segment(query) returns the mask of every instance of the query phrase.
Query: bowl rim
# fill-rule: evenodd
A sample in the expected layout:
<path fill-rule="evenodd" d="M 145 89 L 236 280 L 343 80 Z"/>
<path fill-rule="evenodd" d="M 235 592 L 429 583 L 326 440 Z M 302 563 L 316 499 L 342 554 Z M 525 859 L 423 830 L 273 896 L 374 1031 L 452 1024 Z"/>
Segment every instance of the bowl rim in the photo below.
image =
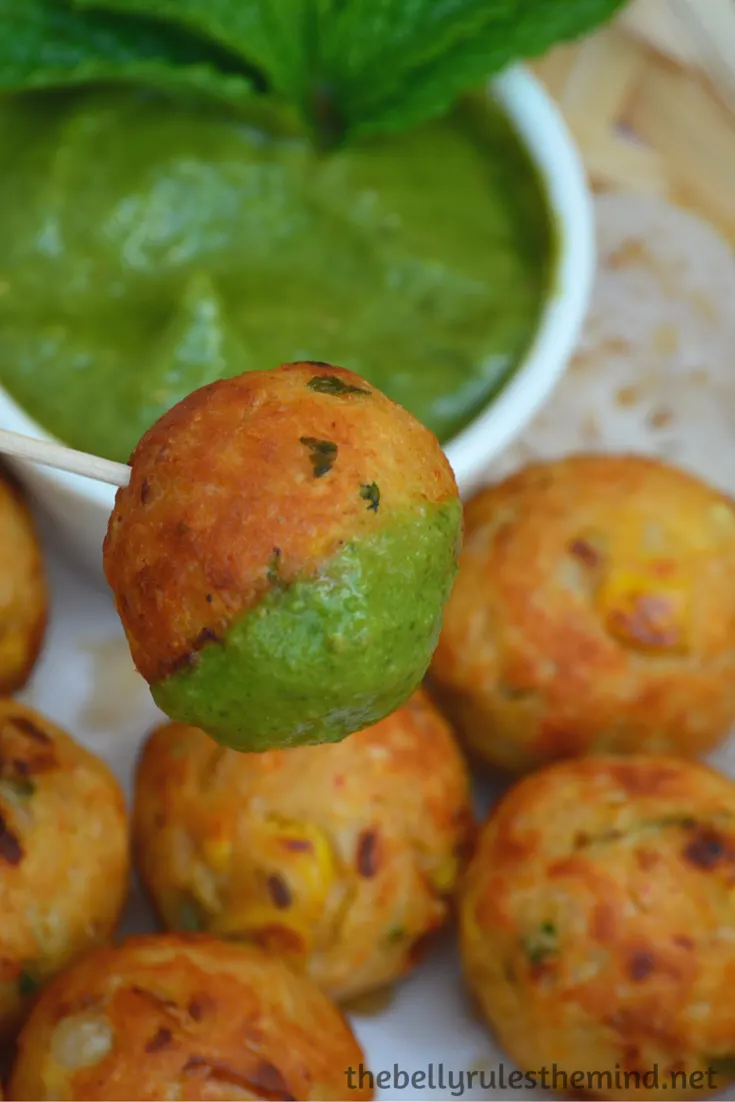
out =
<path fill-rule="evenodd" d="M 586 313 L 595 269 L 594 216 L 586 175 L 577 147 L 557 107 L 531 72 L 523 65 L 513 65 L 488 83 L 487 89 L 509 118 L 541 177 L 547 204 L 556 224 L 556 263 L 547 297 L 530 346 L 517 368 L 490 403 L 459 433 L 442 446 L 460 487 L 485 470 L 544 404 L 563 373 L 578 338 Z M 63 491 L 112 512 L 117 488 L 68 472 L 37 464 L 39 476 Z M 0 384 L 0 425 L 42 440 L 64 443 L 37 423 Z"/>
<path fill-rule="evenodd" d="M 543 407 L 563 374 L 579 337 L 588 309 L 596 265 L 595 219 L 592 198 L 580 153 L 561 113 L 535 76 L 524 66 L 512 66 L 490 84 L 491 93 L 509 117 L 540 175 L 545 191 L 545 198 L 556 225 L 556 259 L 545 301 L 533 338 L 521 362 L 499 392 L 471 422 L 445 445 L 444 449 L 460 486 L 486 469 Z M 487 438 L 492 437 L 492 448 L 486 447 Z"/>

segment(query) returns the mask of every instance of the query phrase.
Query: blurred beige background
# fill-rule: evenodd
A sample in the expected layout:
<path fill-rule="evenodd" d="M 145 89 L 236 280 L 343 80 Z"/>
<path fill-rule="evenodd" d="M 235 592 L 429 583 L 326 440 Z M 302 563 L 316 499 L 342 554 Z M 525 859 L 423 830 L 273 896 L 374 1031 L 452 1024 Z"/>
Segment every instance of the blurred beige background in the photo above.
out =
<path fill-rule="evenodd" d="M 535 65 L 535 71 L 559 103 L 580 144 L 595 191 L 624 190 L 666 198 L 697 213 L 715 226 L 735 245 L 735 0 L 633 0 L 612 25 L 578 45 L 560 47 Z"/>

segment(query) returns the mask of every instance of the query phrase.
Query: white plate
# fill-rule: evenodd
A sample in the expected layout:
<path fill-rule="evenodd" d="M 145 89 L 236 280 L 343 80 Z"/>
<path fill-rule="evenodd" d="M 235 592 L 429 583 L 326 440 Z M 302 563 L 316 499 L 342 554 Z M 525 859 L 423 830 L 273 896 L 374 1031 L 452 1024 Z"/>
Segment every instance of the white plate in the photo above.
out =
<path fill-rule="evenodd" d="M 50 532 L 43 532 L 51 587 L 52 608 L 47 643 L 32 680 L 18 698 L 51 718 L 112 765 L 130 797 L 133 771 L 142 741 L 153 726 L 164 718 L 152 703 L 145 683 L 133 669 L 122 630 L 109 595 L 88 581 L 53 549 Z M 486 1077 L 499 1059 L 483 1027 L 472 1017 L 462 989 L 453 938 L 448 933 L 445 945 L 437 950 L 414 975 L 397 988 L 392 1003 L 378 1014 L 353 1016 L 355 1031 L 364 1047 L 370 1069 L 392 1074 L 395 1066 L 408 1075 L 433 1070 L 435 1089 L 400 1089 L 402 1079 L 375 1094 L 378 1099 L 449 1099 L 461 1072 L 482 1070 Z M 156 922 L 138 886 L 133 883 L 121 933 L 137 933 L 157 929 Z M 505 1093 L 484 1091 L 479 1080 L 460 1096 L 464 1099 L 503 1098 Z M 488 793 L 478 794 L 478 804 L 487 805 Z M 538 1095 L 513 1094 L 520 1099 Z M 440 1080 L 443 1065 L 444 1088 Z"/>
<path fill-rule="evenodd" d="M 134 765 L 143 738 L 162 717 L 149 698 L 147 687 L 132 667 L 123 633 L 109 596 L 89 582 L 48 546 L 48 564 L 52 593 L 52 616 L 47 644 L 30 684 L 19 698 L 51 718 L 112 765 L 130 797 Z M 508 1090 L 507 1081 L 514 1069 L 497 1048 L 486 1030 L 472 1015 L 461 982 L 454 936 L 450 929 L 441 945 L 409 978 L 396 987 L 391 1003 L 376 1014 L 352 1016 L 353 1027 L 366 1053 L 366 1067 L 387 1077 L 375 1096 L 377 1100 L 432 1100 L 551 1099 L 545 1091 Z M 120 933 L 141 933 L 159 928 L 137 884 L 133 885 Z M 730 744 L 712 758 L 714 762 L 735 776 L 735 744 Z M 477 787 L 478 813 L 487 808 L 498 793 Z M 422 1075 L 413 1088 L 404 1076 Z M 735 1101 L 735 1088 L 719 1097 Z"/>
<path fill-rule="evenodd" d="M 549 406 L 527 433 L 523 443 L 504 456 L 504 466 L 580 448 L 635 449 L 666 455 L 735 492 L 735 375 L 732 370 L 732 351 L 735 346 L 735 262 L 729 250 L 705 227 L 679 212 L 640 201 L 609 198 L 599 202 L 601 269 L 582 351 Z M 59 558 L 47 539 L 52 597 L 51 627 L 43 656 L 22 699 L 49 716 L 112 764 L 129 794 L 133 767 L 143 737 L 161 718 L 142 679 L 135 673 L 109 594 L 97 588 Z M 471 1012 L 462 989 L 453 936 L 449 932 L 444 945 L 397 988 L 392 1002 L 377 1015 L 352 1018 L 370 1068 L 387 1076 L 377 1099 L 549 1099 L 548 1093 L 508 1089 L 507 1079 L 513 1070 Z M 122 932 L 154 930 L 155 922 L 138 889 L 133 888 Z M 735 777 L 735 738 L 710 757 L 713 765 Z M 396 1071 L 410 1077 L 416 1073 L 428 1076 L 424 1086 L 410 1087 Z M 496 793 L 478 791 L 478 810 L 486 808 Z M 735 1102 L 735 1086 L 720 1098 Z"/>

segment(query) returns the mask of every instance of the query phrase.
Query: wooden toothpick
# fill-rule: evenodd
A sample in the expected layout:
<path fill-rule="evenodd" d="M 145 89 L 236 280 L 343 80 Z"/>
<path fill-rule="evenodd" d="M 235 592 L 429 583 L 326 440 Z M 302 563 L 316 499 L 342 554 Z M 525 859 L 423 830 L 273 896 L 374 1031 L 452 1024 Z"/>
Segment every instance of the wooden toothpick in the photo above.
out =
<path fill-rule="evenodd" d="M 69 448 L 60 444 L 34 438 L 6 430 L 0 428 L 0 454 L 29 461 L 86 477 L 118 487 L 128 486 L 131 470 L 128 465 L 115 462 Z"/>

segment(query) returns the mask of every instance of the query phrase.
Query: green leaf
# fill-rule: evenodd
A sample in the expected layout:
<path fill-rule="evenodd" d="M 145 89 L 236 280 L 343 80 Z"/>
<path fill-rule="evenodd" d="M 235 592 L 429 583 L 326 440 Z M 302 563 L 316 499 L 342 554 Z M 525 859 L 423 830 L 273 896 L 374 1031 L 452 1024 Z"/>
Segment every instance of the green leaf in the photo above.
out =
<path fill-rule="evenodd" d="M 381 78 L 377 81 L 366 79 L 366 71 L 342 65 L 342 76 L 337 95 L 353 137 L 400 131 L 446 112 L 460 95 L 495 75 L 514 62 L 539 56 L 557 43 L 577 38 L 611 17 L 626 0 L 445 0 L 412 0 L 416 23 L 411 32 L 397 23 L 405 42 L 394 32 L 393 42 L 385 39 L 372 64 L 380 67 Z M 393 8 L 396 17 L 405 0 L 380 0 L 381 9 Z M 337 52 L 345 46 L 351 34 L 347 26 L 335 43 Z M 426 26 L 420 28 L 422 10 Z"/>
<path fill-rule="evenodd" d="M 104 8 L 121 13 L 156 16 L 238 53 L 261 70 L 274 90 L 295 104 L 323 142 L 404 129 L 444 112 L 463 93 L 518 59 L 537 56 L 555 43 L 577 37 L 611 16 L 626 0 L 74 0 L 80 8 Z"/>
<path fill-rule="evenodd" d="M 0 0 L 0 90 L 13 92 L 22 90 L 82 85 L 103 82 L 132 82 L 179 95 L 196 95 L 238 106 L 250 97 L 253 89 L 252 81 L 242 62 L 174 27 L 162 25 L 154 21 L 96 12 L 73 11 L 63 0 Z"/>
<path fill-rule="evenodd" d="M 0 0 L 3 32 L 0 47 L 0 89 L 82 83 L 99 80 L 133 80 L 175 92 L 192 91 L 238 105 L 253 81 L 261 82 L 296 108 L 321 144 L 333 145 L 344 139 L 403 130 L 444 112 L 462 94 L 517 60 L 537 56 L 556 43 L 583 35 L 611 16 L 626 0 L 68 0 Z"/>
<path fill-rule="evenodd" d="M 349 91 L 354 104 L 383 101 L 388 97 L 401 94 L 405 87 L 405 75 L 434 62 L 443 54 L 455 49 L 481 32 L 490 18 L 510 15 L 518 0 L 349 0 L 341 4 L 324 48 L 324 68 L 339 77 L 340 91 Z"/>
<path fill-rule="evenodd" d="M 210 3 L 205 0 L 71 0 L 78 9 L 105 9 L 112 13 L 153 16 L 235 53 L 247 64 L 258 69 L 270 90 L 280 95 L 296 109 L 320 145 L 336 144 L 343 134 L 346 125 L 329 92 L 332 78 L 327 75 L 321 60 L 322 43 L 325 33 L 343 0 L 214 0 Z"/>
<path fill-rule="evenodd" d="M 329 15 L 334 0 L 89 0 L 72 0 L 77 9 L 107 9 L 113 12 L 154 17 L 236 52 L 261 69 L 273 89 L 292 99 L 302 100 L 312 58 L 314 33 L 321 18 Z"/>

